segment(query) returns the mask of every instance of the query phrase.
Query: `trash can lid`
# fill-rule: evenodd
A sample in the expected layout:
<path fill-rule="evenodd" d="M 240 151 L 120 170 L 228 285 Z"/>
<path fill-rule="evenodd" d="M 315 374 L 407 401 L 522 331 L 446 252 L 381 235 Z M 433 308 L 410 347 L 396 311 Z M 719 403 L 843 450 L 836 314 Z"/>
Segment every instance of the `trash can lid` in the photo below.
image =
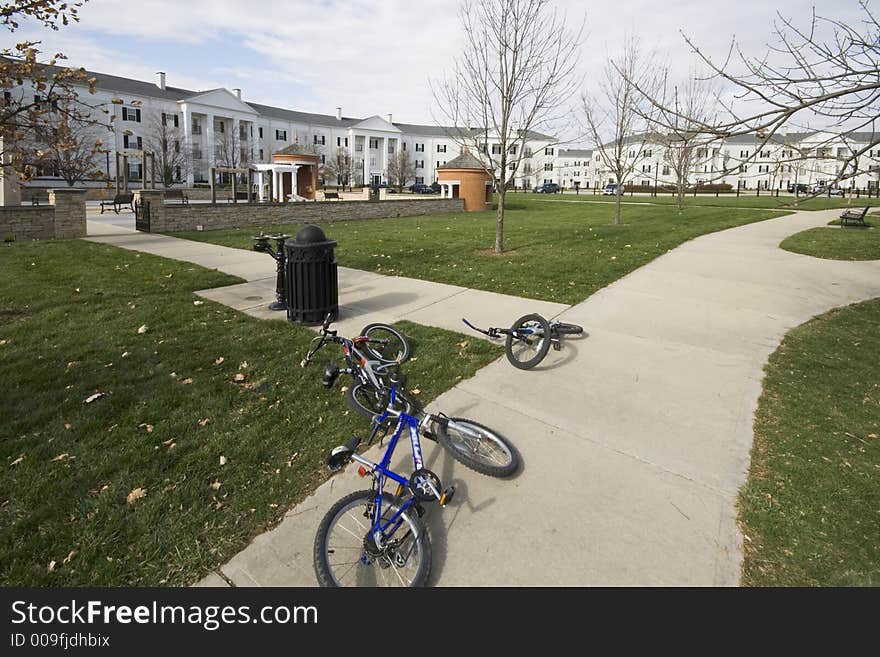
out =
<path fill-rule="evenodd" d="M 306 225 L 299 229 L 296 235 L 295 241 L 298 243 L 317 243 L 327 241 L 327 238 L 324 232 L 320 227 L 313 225 Z"/>

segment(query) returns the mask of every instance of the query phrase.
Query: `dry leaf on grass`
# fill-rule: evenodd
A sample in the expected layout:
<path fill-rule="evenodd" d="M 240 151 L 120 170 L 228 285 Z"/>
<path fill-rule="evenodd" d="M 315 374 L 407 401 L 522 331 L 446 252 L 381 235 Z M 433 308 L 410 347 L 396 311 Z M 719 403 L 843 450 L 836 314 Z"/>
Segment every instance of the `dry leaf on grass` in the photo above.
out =
<path fill-rule="evenodd" d="M 144 334 L 148 331 L 148 327 L 144 324 L 137 329 L 137 333 L 140 334 Z"/>
<path fill-rule="evenodd" d="M 64 461 L 67 460 L 74 458 L 75 457 L 69 457 L 71 456 L 67 453 L 62 453 L 51 459 L 50 462 Z"/>
<path fill-rule="evenodd" d="M 217 358 L 214 360 L 215 365 L 219 365 L 223 363 L 225 359 L 222 356 Z"/>
<path fill-rule="evenodd" d="M 55 568 L 56 562 L 57 561 L 53 560 L 51 561 L 50 561 L 47 568 L 47 572 L 51 573 L 53 572 Z"/>
<path fill-rule="evenodd" d="M 121 354 L 122 359 L 123 358 L 127 358 L 130 354 L 130 352 L 126 351 Z"/>
<path fill-rule="evenodd" d="M 222 483 L 218 480 L 216 480 L 210 484 L 210 488 L 214 490 L 219 490 L 222 485 Z"/>
<path fill-rule="evenodd" d="M 188 385 L 193 383 L 193 379 L 188 377 L 186 378 L 181 380 L 182 385 L 183 384 Z"/>
<path fill-rule="evenodd" d="M 201 427 L 205 427 L 210 421 L 210 419 L 209 418 L 199 419 L 198 423 Z"/>
<path fill-rule="evenodd" d="M 245 375 L 240 373 L 236 373 L 233 378 L 235 382 L 243 382 L 247 379 Z"/>
<path fill-rule="evenodd" d="M 225 466 L 227 462 L 227 460 L 225 456 L 221 455 L 220 454 L 219 461 L 220 466 Z"/>
<path fill-rule="evenodd" d="M 127 495 L 126 500 L 127 505 L 133 504 L 137 500 L 146 496 L 147 494 L 147 489 L 140 487 L 134 489 Z"/>
<path fill-rule="evenodd" d="M 249 365 L 247 361 L 242 361 L 239 366 L 239 369 L 247 369 Z"/>
<path fill-rule="evenodd" d="M 10 465 L 13 466 L 17 465 L 22 462 L 25 458 L 25 454 L 23 454 L 19 456 L 19 457 L 12 461 Z"/>
<path fill-rule="evenodd" d="M 64 427 L 66 430 L 70 430 L 72 426 L 70 423 L 64 423 Z"/>
<path fill-rule="evenodd" d="M 142 423 L 137 427 L 141 428 L 145 428 L 147 432 L 148 433 L 152 433 L 154 428 L 153 425 L 151 425 L 146 423 Z"/>
<path fill-rule="evenodd" d="M 71 550 L 67 556 L 63 559 L 62 564 L 64 565 L 68 565 L 72 560 L 76 554 L 76 550 Z"/>
<path fill-rule="evenodd" d="M 193 302 L 194 307 L 195 306 L 200 306 L 204 304 L 204 301 L 198 300 L 197 300 Z"/>
<path fill-rule="evenodd" d="M 95 393 L 87 397 L 84 401 L 84 403 L 89 404 L 102 397 L 105 396 L 105 393 Z"/>

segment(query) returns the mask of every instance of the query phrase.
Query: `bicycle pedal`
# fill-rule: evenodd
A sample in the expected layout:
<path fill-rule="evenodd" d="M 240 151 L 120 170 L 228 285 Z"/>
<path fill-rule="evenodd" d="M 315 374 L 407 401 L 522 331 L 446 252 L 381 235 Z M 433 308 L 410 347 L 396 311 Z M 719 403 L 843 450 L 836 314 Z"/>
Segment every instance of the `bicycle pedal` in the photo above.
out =
<path fill-rule="evenodd" d="M 562 347 L 561 342 L 555 340 L 551 342 L 552 348 L 556 351 L 560 351 Z"/>
<path fill-rule="evenodd" d="M 455 492 L 455 486 L 451 486 L 444 490 L 440 497 L 439 504 L 444 507 L 451 502 L 454 496 Z"/>

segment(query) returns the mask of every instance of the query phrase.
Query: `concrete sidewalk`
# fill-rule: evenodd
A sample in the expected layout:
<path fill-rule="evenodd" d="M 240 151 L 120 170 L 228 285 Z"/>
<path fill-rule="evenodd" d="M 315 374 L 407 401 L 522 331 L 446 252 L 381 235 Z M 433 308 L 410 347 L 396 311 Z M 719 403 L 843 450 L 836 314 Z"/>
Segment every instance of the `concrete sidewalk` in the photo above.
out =
<path fill-rule="evenodd" d="M 340 319 L 333 325 L 343 334 L 353 334 L 370 322 L 393 322 L 404 319 L 430 326 L 466 332 L 474 337 L 483 337 L 464 326 L 461 320 L 464 316 L 477 325 L 510 325 L 516 318 L 529 313 L 539 313 L 551 319 L 570 307 L 564 304 L 535 300 L 398 276 L 388 276 L 340 266 L 338 275 L 339 287 Z M 140 233 L 103 222 L 88 221 L 89 240 L 193 263 L 243 278 L 246 283 L 199 291 L 199 295 L 262 319 L 286 320 L 285 312 L 271 311 L 266 308 L 275 298 L 276 276 L 275 261 L 266 254 L 156 234 Z"/>
<path fill-rule="evenodd" d="M 495 480 L 466 470 L 433 445 L 427 446 L 426 465 L 459 489 L 453 504 L 445 510 L 431 509 L 427 515 L 434 551 L 432 585 L 737 585 L 740 576 L 741 540 L 736 524 L 735 495 L 747 476 L 753 419 L 766 360 L 788 330 L 831 308 L 880 295 L 880 263 L 826 261 L 781 251 L 777 245 L 787 235 L 828 222 L 838 211 L 805 212 L 708 235 L 685 244 L 604 289 L 561 316 L 585 326 L 588 336 L 567 342 L 562 353 L 551 352 L 540 368 L 525 372 L 514 369 L 502 358 L 438 398 L 433 406 L 450 414 L 471 417 L 502 431 L 521 450 L 524 470 L 512 480 Z M 199 585 L 315 585 L 311 546 L 320 518 L 337 498 L 366 485 L 350 467 L 289 513 L 278 527 L 256 538 L 251 545 Z M 408 450 L 400 449 L 403 464 Z"/>

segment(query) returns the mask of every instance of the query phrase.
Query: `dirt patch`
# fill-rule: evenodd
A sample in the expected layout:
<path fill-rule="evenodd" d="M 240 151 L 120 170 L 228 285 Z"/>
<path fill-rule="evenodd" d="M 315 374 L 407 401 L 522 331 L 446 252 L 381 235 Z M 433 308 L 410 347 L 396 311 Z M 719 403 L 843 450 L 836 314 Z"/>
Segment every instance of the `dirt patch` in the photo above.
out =
<path fill-rule="evenodd" d="M 19 319 L 29 316 L 30 314 L 27 310 L 19 309 L 0 308 L 0 325 L 9 324 Z"/>
<path fill-rule="evenodd" d="M 512 250 L 506 250 L 501 253 L 496 253 L 493 249 L 482 249 L 473 251 L 475 254 L 481 256 L 506 257 L 519 255 L 518 251 L 514 249 Z"/>

